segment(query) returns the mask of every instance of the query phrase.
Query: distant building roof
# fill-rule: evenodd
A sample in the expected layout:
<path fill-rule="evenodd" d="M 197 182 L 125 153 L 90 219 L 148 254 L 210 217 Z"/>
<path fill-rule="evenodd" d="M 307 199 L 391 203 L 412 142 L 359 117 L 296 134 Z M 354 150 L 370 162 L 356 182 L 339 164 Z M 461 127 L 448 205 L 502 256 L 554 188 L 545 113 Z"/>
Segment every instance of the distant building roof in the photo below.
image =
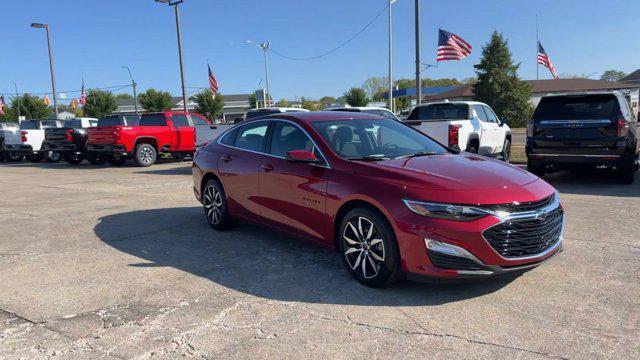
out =
<path fill-rule="evenodd" d="M 620 81 L 622 82 L 631 81 L 640 81 L 640 69 L 639 69 L 635 71 L 622 78 Z"/>
<path fill-rule="evenodd" d="M 637 89 L 638 85 L 600 80 L 596 80 L 579 78 L 574 79 L 530 80 L 526 81 L 532 88 L 532 93 L 538 94 L 564 92 L 585 91 L 612 90 Z M 473 98 L 474 94 L 472 85 L 466 85 L 446 92 L 433 95 L 426 98 L 428 100 L 453 99 L 462 98 Z"/>

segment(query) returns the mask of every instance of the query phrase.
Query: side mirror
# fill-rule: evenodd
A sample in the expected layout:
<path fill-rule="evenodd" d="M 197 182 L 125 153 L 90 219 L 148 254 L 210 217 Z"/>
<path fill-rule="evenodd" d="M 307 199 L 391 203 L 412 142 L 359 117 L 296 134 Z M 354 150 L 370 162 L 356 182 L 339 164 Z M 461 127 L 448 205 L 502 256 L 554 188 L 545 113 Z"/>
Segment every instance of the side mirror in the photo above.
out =
<path fill-rule="evenodd" d="M 303 163 L 317 163 L 318 159 L 312 152 L 304 150 L 294 150 L 286 152 L 285 158 L 287 161 Z"/>
<path fill-rule="evenodd" d="M 214 130 L 218 128 L 216 125 L 210 125 L 209 128 Z"/>

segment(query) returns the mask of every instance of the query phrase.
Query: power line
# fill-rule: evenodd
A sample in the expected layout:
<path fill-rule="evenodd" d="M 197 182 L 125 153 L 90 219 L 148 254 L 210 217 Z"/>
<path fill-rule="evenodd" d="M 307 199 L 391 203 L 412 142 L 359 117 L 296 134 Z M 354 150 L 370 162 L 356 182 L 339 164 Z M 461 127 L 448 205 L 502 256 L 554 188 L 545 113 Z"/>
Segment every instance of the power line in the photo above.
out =
<path fill-rule="evenodd" d="M 271 48 L 271 51 L 275 54 L 281 57 L 289 60 L 300 61 L 306 61 L 315 60 L 324 57 L 333 53 L 337 51 L 347 45 L 354 40 L 371 26 L 382 14 L 386 12 L 388 6 L 385 6 L 374 18 L 354 35 L 346 41 L 334 48 L 322 54 L 316 56 L 305 58 L 300 58 L 288 56 L 281 53 Z"/>

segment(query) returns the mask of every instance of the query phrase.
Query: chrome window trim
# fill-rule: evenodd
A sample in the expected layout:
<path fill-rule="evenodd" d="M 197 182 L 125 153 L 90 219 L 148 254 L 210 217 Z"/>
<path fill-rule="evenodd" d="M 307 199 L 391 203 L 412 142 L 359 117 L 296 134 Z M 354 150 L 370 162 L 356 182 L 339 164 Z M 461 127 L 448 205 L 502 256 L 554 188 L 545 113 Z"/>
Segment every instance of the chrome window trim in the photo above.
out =
<path fill-rule="evenodd" d="M 285 157 L 283 157 L 263 152 L 255 151 L 241 148 L 221 143 L 222 138 L 228 133 L 238 128 L 252 124 L 257 123 L 266 122 L 268 126 L 270 122 L 285 122 L 291 124 L 296 127 L 300 129 L 311 141 L 320 154 L 322 159 L 326 165 L 322 164 L 315 164 L 311 163 L 310 165 L 324 168 L 331 169 L 330 163 L 328 161 L 326 157 L 313 138 L 309 134 L 306 130 L 293 121 L 285 119 L 273 118 L 275 119 L 268 119 L 258 120 L 254 122 L 249 123 L 245 123 L 239 124 L 229 129 L 219 136 L 216 142 L 219 145 L 230 148 L 275 158 L 286 160 Z"/>

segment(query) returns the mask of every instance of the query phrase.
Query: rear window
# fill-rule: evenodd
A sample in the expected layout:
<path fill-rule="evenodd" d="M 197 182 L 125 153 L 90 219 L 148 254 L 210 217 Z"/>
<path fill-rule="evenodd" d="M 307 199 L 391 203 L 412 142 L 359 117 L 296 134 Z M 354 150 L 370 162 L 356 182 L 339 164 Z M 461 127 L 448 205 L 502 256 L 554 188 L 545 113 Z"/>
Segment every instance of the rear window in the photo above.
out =
<path fill-rule="evenodd" d="M 110 116 L 108 117 L 100 118 L 98 121 L 98 126 L 100 127 L 113 126 L 125 125 L 121 118 L 116 116 Z"/>
<path fill-rule="evenodd" d="M 248 112 L 246 116 L 246 120 L 262 116 L 270 115 L 271 114 L 279 113 L 281 112 L 277 109 L 262 109 L 258 110 L 253 110 Z"/>
<path fill-rule="evenodd" d="M 469 106 L 462 104 L 435 104 L 415 108 L 410 115 L 407 120 L 435 121 L 442 120 L 450 120 L 469 119 Z"/>
<path fill-rule="evenodd" d="M 143 115 L 141 118 L 140 122 L 140 126 L 167 126 L 166 119 L 164 114 L 151 114 L 147 115 Z"/>
<path fill-rule="evenodd" d="M 31 130 L 38 129 L 38 123 L 34 121 L 24 121 L 20 123 L 20 129 L 23 130 Z"/>
<path fill-rule="evenodd" d="M 621 115 L 620 107 L 617 98 L 613 95 L 589 95 L 587 96 L 568 96 L 548 97 L 542 98 L 534 113 L 533 118 L 536 120 L 561 120 L 584 119 L 601 119 L 616 118 Z"/>
<path fill-rule="evenodd" d="M 69 128 L 78 129 L 82 128 L 82 122 L 79 120 L 72 120 L 64 122 L 64 126 L 65 128 Z"/>
<path fill-rule="evenodd" d="M 57 121 L 53 120 L 48 120 L 50 121 L 42 121 L 42 128 L 46 129 L 47 128 L 56 128 L 59 126 Z"/>

